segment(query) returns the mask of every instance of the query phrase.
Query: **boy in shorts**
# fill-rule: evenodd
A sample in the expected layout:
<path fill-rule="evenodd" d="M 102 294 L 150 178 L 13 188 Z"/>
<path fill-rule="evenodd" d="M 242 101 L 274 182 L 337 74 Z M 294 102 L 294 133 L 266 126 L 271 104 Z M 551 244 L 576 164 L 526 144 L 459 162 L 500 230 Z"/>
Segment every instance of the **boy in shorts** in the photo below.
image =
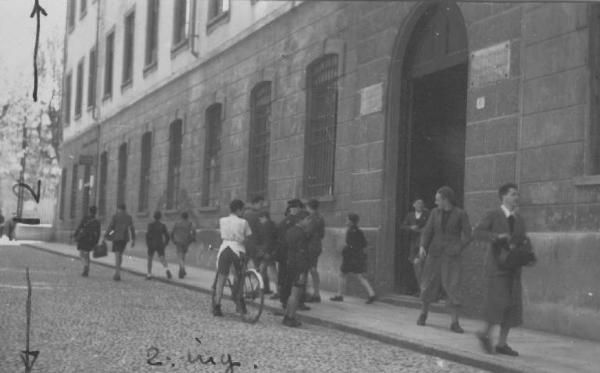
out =
<path fill-rule="evenodd" d="M 217 257 L 217 276 L 215 286 L 215 295 L 213 311 L 213 315 L 217 317 L 223 316 L 220 303 L 222 298 L 224 285 L 232 265 L 239 277 L 245 258 L 245 249 L 244 242 L 252 233 L 248 221 L 241 217 L 244 210 L 244 204 L 240 199 L 235 199 L 230 204 L 230 215 L 219 219 L 219 226 L 222 242 Z M 238 304 L 241 312 L 245 312 L 245 305 L 242 299 L 236 299 L 240 291 L 235 291 L 234 298 Z M 236 281 L 235 289 L 242 281 Z"/>
<path fill-rule="evenodd" d="M 159 259 L 166 271 L 166 275 L 168 279 L 172 278 L 165 256 L 165 249 L 170 240 L 168 231 L 165 225 L 160 220 L 162 216 L 161 211 L 156 211 L 154 214 L 154 221 L 148 224 L 146 234 L 146 241 L 148 257 L 147 260 L 147 271 L 146 279 L 149 280 L 153 277 L 151 276 L 153 257 L 156 252 Z"/>

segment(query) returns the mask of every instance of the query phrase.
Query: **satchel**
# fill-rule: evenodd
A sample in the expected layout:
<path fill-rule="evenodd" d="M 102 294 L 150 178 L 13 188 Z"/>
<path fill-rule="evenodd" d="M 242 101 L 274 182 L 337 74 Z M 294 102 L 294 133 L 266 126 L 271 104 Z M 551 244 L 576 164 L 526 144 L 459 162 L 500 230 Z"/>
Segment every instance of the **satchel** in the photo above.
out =
<path fill-rule="evenodd" d="M 535 263 L 536 259 L 529 237 L 524 236 L 519 237 L 511 237 L 510 240 L 504 239 L 496 240 L 493 244 L 498 264 L 501 269 L 512 270 L 518 269 L 518 268 Z"/>
<path fill-rule="evenodd" d="M 104 241 L 94 247 L 93 252 L 92 254 L 93 258 L 98 258 L 107 256 L 107 252 L 108 252 L 106 243 Z"/>

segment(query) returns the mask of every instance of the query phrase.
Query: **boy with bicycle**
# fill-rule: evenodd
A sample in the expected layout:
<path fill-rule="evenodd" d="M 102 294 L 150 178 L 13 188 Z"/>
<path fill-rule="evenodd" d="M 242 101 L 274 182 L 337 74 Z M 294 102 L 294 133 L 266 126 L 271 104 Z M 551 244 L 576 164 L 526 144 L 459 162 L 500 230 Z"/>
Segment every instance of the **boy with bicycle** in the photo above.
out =
<path fill-rule="evenodd" d="M 232 264 L 235 269 L 237 277 L 235 286 L 236 290 L 234 295 L 241 312 L 245 314 L 245 305 L 243 299 L 237 299 L 239 296 L 239 286 L 241 282 L 239 279 L 245 258 L 245 249 L 244 242 L 252 233 L 248 221 L 241 217 L 244 210 L 244 202 L 238 199 L 234 199 L 230 204 L 230 215 L 219 219 L 219 225 L 222 242 L 217 255 L 217 275 L 215 287 L 215 297 L 213 309 L 213 315 L 217 317 L 222 317 L 221 302 L 224 285 L 229 274 Z"/>

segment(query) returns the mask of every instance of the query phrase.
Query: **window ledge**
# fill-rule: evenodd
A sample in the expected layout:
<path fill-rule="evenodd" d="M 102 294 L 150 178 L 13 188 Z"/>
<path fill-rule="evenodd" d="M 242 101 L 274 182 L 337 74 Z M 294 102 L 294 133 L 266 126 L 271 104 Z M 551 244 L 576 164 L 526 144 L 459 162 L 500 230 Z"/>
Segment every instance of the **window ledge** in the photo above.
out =
<path fill-rule="evenodd" d="M 230 17 L 230 11 L 228 10 L 223 12 L 222 12 L 208 20 L 207 25 L 207 33 L 209 33 L 216 28 L 220 24 L 228 22 Z"/>
<path fill-rule="evenodd" d="M 175 44 L 173 45 L 171 49 L 171 58 L 174 58 L 180 53 L 184 50 L 187 50 L 189 46 L 188 38 L 186 38 Z"/>
<path fill-rule="evenodd" d="M 303 197 L 306 199 L 315 199 L 320 202 L 335 202 L 336 200 L 335 195 L 329 194 L 330 195 L 313 196 L 309 196 Z"/>
<path fill-rule="evenodd" d="M 585 176 L 581 176 L 573 178 L 573 182 L 575 186 L 581 187 L 590 186 L 600 186 L 600 175 L 583 175 Z"/>
<path fill-rule="evenodd" d="M 106 101 L 111 100 L 112 96 L 112 93 L 108 93 L 110 94 L 105 94 L 103 97 L 103 101 Z"/>
<path fill-rule="evenodd" d="M 89 112 L 93 112 L 94 108 L 95 110 L 95 106 L 93 103 L 92 105 L 88 105 L 87 107 L 87 111 Z"/>
<path fill-rule="evenodd" d="M 81 13 L 79 19 L 81 20 L 85 17 L 87 13 L 87 9 L 82 12 Z"/>
<path fill-rule="evenodd" d="M 150 216 L 149 211 L 145 210 L 147 211 L 140 211 L 136 213 L 137 217 L 141 218 Z"/>
<path fill-rule="evenodd" d="M 126 81 L 123 82 L 121 86 L 121 90 L 122 92 L 132 87 L 132 80 L 131 78 Z"/>
<path fill-rule="evenodd" d="M 77 120 L 81 119 L 82 115 L 81 112 L 77 114 L 75 114 L 74 119 L 74 120 L 78 121 Z"/>
<path fill-rule="evenodd" d="M 157 70 L 157 61 L 155 60 L 145 66 L 143 70 L 143 74 L 144 78 L 148 75 Z"/>
<path fill-rule="evenodd" d="M 220 207 L 218 206 L 202 206 L 204 207 L 199 207 L 197 210 L 201 212 L 215 212 L 220 210 Z"/>

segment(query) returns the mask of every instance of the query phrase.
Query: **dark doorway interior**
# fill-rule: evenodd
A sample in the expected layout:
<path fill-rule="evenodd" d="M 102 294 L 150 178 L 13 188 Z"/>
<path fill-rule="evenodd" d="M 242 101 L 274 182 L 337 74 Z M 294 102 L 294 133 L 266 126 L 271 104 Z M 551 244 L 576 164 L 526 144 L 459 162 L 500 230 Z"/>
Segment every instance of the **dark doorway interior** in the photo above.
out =
<path fill-rule="evenodd" d="M 424 199 L 427 209 L 435 208 L 434 199 L 436 190 L 443 185 L 450 186 L 456 193 L 458 206 L 462 206 L 464 190 L 465 155 L 467 79 L 468 65 L 464 63 L 458 65 L 412 79 L 408 83 L 410 87 L 410 141 L 408 145 L 408 166 L 404 174 L 408 179 L 405 183 L 409 190 L 404 192 L 405 199 L 399 205 L 410 206 L 418 197 Z M 406 230 L 400 230 L 397 248 L 398 287 L 401 293 L 414 294 L 419 290 L 413 266 L 409 261 L 409 240 Z"/>
<path fill-rule="evenodd" d="M 413 201 L 417 196 L 423 198 L 428 208 L 433 208 L 435 191 L 441 186 L 446 185 L 451 187 L 457 194 L 457 204 L 462 207 L 463 199 L 463 186 L 464 182 L 466 115 L 467 73 L 467 64 L 462 64 L 457 66 L 423 76 L 412 81 L 412 132 L 410 148 L 410 172 L 409 195 Z"/>

